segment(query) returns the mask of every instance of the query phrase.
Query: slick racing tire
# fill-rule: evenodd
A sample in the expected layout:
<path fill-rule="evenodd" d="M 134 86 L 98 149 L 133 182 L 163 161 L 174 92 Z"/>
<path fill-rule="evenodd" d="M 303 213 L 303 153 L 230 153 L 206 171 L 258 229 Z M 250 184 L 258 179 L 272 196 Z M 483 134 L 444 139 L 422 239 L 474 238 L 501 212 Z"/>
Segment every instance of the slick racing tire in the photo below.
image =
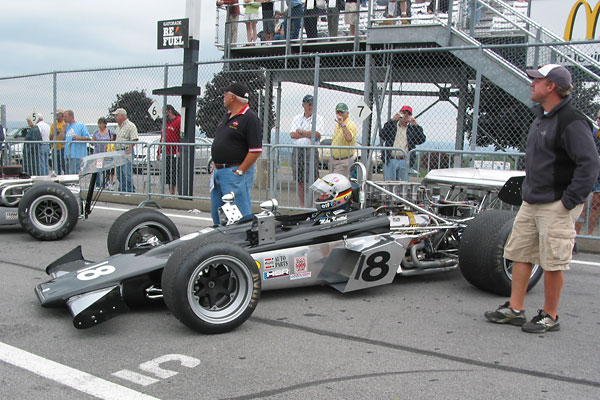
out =
<path fill-rule="evenodd" d="M 207 334 L 223 333 L 233 330 L 250 317 L 258 302 L 261 290 L 261 283 L 258 268 L 254 260 L 246 250 L 235 244 L 224 242 L 208 242 L 201 246 L 187 245 L 179 248 L 171 255 L 163 272 L 161 285 L 165 302 L 168 308 L 178 320 L 193 330 Z"/>
<path fill-rule="evenodd" d="M 512 261 L 504 259 L 503 254 L 505 245 L 512 230 L 514 219 L 514 214 L 508 211 L 500 210 L 490 210 L 477 215 L 468 225 L 462 235 L 459 247 L 459 265 L 461 272 L 468 282 L 480 289 L 503 296 L 510 296 L 512 279 Z M 544 272 L 539 265 L 534 265 L 528 286 L 528 290 L 534 287 Z"/>
<path fill-rule="evenodd" d="M 29 189 L 25 193 L 19 203 L 18 210 L 18 219 L 25 231 L 37 239 L 46 241 L 62 239 L 73 230 L 77 223 L 79 215 L 79 208 L 76 196 L 67 188 L 64 185 L 52 182 L 35 184 Z"/>
<path fill-rule="evenodd" d="M 107 240 L 107 247 L 110 255 L 121 253 L 129 249 L 146 246 L 153 246 L 173 240 L 180 237 L 179 231 L 173 222 L 165 215 L 155 210 L 147 208 L 137 208 L 128 211 L 117 218 L 110 228 Z"/>

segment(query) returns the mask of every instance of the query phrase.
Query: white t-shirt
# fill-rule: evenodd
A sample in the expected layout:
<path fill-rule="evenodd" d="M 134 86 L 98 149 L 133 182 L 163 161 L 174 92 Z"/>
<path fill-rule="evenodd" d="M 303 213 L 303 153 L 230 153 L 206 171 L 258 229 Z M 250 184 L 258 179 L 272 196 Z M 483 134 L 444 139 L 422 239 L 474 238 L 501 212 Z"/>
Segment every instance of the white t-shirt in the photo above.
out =
<path fill-rule="evenodd" d="M 38 122 L 37 125 L 40 131 L 42 140 L 45 141 L 49 141 L 50 139 L 49 134 L 50 136 L 50 125 L 46 123 L 46 122 L 42 120 L 43 121 Z"/>
<path fill-rule="evenodd" d="M 294 132 L 300 129 L 310 131 L 312 130 L 312 118 L 315 114 L 311 115 L 311 117 L 307 118 L 304 117 L 304 112 L 294 117 L 291 124 L 290 132 Z M 316 131 L 322 134 L 323 130 L 323 118 L 317 114 L 316 119 Z M 311 145 L 311 139 L 304 137 L 302 138 L 293 140 L 295 145 Z"/>

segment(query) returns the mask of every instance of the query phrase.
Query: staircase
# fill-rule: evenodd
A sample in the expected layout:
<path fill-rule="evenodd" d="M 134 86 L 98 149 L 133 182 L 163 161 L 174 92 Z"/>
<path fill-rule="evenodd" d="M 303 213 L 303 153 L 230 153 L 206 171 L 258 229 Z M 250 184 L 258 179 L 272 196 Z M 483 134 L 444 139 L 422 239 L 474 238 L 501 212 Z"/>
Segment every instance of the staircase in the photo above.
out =
<path fill-rule="evenodd" d="M 438 46 L 450 48 L 449 52 L 467 65 L 526 105 L 531 105 L 529 81 L 525 73 L 525 68 L 531 68 L 550 63 L 559 63 L 569 67 L 575 79 L 584 82 L 600 82 L 600 63 L 582 51 L 576 46 L 570 44 L 526 16 L 527 3 L 515 1 L 489 0 L 454 0 L 452 9 L 447 13 L 429 14 L 425 13 L 413 4 L 413 15 L 410 25 L 402 25 L 396 20 L 397 25 L 390 25 L 389 19 L 385 19 L 377 8 L 373 11 L 367 31 L 367 44 L 374 46 L 387 45 L 396 48 L 402 48 L 410 45 L 432 43 Z M 502 56 L 502 45 L 522 43 L 521 61 L 510 60 Z M 536 44 L 547 44 L 544 46 L 536 46 Z"/>

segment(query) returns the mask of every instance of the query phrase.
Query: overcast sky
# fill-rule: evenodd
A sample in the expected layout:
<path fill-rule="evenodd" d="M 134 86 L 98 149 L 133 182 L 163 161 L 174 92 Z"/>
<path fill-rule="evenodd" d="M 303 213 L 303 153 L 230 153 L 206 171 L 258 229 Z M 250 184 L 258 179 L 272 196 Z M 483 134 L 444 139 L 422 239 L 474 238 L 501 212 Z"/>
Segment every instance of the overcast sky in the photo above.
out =
<path fill-rule="evenodd" d="M 116 66 L 150 64 L 177 63 L 182 61 L 183 49 L 157 50 L 157 21 L 185 17 L 185 0 L 25 0 L 0 0 L 0 77 L 42 72 L 104 66 Z M 223 56 L 214 46 L 215 32 L 215 0 L 195 0 L 202 3 L 201 46 L 200 59 L 214 60 Z"/>

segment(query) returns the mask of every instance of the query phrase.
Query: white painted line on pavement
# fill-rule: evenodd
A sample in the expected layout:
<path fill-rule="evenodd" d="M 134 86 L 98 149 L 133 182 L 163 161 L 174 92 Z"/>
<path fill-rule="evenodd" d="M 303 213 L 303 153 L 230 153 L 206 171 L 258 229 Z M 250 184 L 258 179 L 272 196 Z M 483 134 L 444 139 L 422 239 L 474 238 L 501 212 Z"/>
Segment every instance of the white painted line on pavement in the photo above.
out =
<path fill-rule="evenodd" d="M 202 217 L 190 216 L 174 214 L 168 214 L 164 213 L 165 216 L 176 218 L 190 219 L 197 220 L 209 221 L 212 222 L 212 218 Z M 95 206 L 94 208 L 104 210 L 112 211 L 125 212 L 130 210 L 128 209 L 115 208 L 111 207 Z"/>
<path fill-rule="evenodd" d="M 595 266 L 599 266 L 600 268 L 600 263 L 596 262 L 584 261 L 575 260 L 571 260 L 571 263 L 574 264 L 590 265 Z"/>
<path fill-rule="evenodd" d="M 79 391 L 101 399 L 122 400 L 159 400 L 156 398 L 108 381 L 78 370 L 44 358 L 1 342 L 0 343 L 0 360 L 21 368 Z"/>

